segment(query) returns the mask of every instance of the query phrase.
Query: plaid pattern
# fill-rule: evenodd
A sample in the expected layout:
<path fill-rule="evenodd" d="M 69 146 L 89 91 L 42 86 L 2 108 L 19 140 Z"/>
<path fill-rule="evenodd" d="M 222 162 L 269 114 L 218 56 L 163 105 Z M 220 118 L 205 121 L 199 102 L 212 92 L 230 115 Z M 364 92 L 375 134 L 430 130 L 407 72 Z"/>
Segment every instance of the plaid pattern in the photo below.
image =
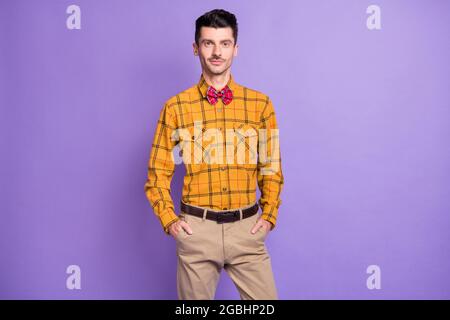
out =
<path fill-rule="evenodd" d="M 207 99 L 210 104 L 215 105 L 220 97 L 225 105 L 227 105 L 232 102 L 233 95 L 231 89 L 227 86 L 225 86 L 219 93 L 214 87 L 210 86 L 207 91 Z"/>
<path fill-rule="evenodd" d="M 258 202 L 262 210 L 262 218 L 272 223 L 272 229 L 276 224 L 278 209 L 281 203 L 280 195 L 284 182 L 281 166 L 281 152 L 277 158 L 273 157 L 270 162 L 277 162 L 278 168 L 274 171 L 271 163 L 259 161 L 240 163 L 236 160 L 236 150 L 244 148 L 249 158 L 251 157 L 250 136 L 241 136 L 230 142 L 221 139 L 199 140 L 194 133 L 194 122 L 201 121 L 203 133 L 208 129 L 220 130 L 220 132 L 253 129 L 255 133 L 260 129 L 266 129 L 268 138 L 264 143 L 266 155 L 271 158 L 273 136 L 278 139 L 278 135 L 271 136 L 270 129 L 278 129 L 273 105 L 269 97 L 258 91 L 237 84 L 232 75 L 227 85 L 233 93 L 233 100 L 225 109 L 223 101 L 219 99 L 215 105 L 209 104 L 206 95 L 209 87 L 202 74 L 197 84 L 167 100 L 161 111 L 155 132 L 148 167 L 148 176 L 144 188 L 147 197 L 155 213 L 159 218 L 166 233 L 170 224 L 178 220 L 170 192 L 170 187 L 175 168 L 176 156 L 173 152 L 184 143 L 198 145 L 207 154 L 209 149 L 220 143 L 224 149 L 234 147 L 233 162 L 229 163 L 227 159 L 221 163 L 204 162 L 184 162 L 186 169 L 182 194 L 182 201 L 188 204 L 212 209 L 217 211 L 237 209 L 256 202 L 256 183 L 261 191 L 261 196 Z M 181 136 L 179 141 L 174 141 L 173 134 L 178 129 L 189 130 L 190 136 Z M 182 152 L 189 150 L 182 148 L 180 153 L 183 157 L 188 156 Z M 262 145 L 258 144 L 258 153 Z M 272 170 L 272 174 L 266 173 Z M 261 157 L 259 153 L 255 156 Z"/>

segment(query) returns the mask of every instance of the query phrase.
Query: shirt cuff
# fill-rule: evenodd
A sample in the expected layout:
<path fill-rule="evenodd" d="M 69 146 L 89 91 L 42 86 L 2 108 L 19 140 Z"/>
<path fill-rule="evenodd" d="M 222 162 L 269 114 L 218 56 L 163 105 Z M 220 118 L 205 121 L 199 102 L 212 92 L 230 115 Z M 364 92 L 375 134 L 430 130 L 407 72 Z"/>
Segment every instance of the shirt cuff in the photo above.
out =
<path fill-rule="evenodd" d="M 269 221 L 271 225 L 270 227 L 270 231 L 272 231 L 274 227 L 275 229 L 276 220 L 273 216 L 269 217 L 270 216 L 266 214 L 262 214 L 264 215 L 261 215 L 261 219 L 262 218 L 267 221 Z"/>
<path fill-rule="evenodd" d="M 278 209 L 281 203 L 281 199 L 275 204 L 265 202 L 263 205 L 261 202 L 261 198 L 258 202 L 262 212 L 261 216 L 264 220 L 269 221 L 272 225 L 270 229 L 270 231 L 274 229 L 277 223 L 278 211 Z"/>
<path fill-rule="evenodd" d="M 165 233 L 169 234 L 169 229 L 168 229 L 171 224 L 179 220 L 178 216 L 175 214 L 173 210 L 170 209 L 160 215 L 160 218 L 161 224 L 165 232 Z"/>
<path fill-rule="evenodd" d="M 268 208 L 264 208 L 261 218 L 271 223 L 271 230 L 273 230 L 275 228 L 276 224 L 276 218 L 278 213 L 278 209 L 276 208 L 270 208 L 266 207 Z"/>

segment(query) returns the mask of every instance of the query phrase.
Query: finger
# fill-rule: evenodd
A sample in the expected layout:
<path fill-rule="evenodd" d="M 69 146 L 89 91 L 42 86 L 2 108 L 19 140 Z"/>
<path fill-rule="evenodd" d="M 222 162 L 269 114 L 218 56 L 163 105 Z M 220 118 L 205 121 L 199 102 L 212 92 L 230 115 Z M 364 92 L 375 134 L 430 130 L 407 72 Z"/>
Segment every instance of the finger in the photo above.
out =
<path fill-rule="evenodd" d="M 194 234 L 193 233 L 193 232 L 189 224 L 183 221 L 181 224 L 182 228 L 190 235 Z"/>
<path fill-rule="evenodd" d="M 252 228 L 251 233 L 254 234 L 261 228 L 262 224 L 260 223 L 256 223 L 254 227 Z"/>
<path fill-rule="evenodd" d="M 193 232 L 190 226 L 188 224 L 185 229 L 188 234 L 191 235 L 193 234 Z"/>

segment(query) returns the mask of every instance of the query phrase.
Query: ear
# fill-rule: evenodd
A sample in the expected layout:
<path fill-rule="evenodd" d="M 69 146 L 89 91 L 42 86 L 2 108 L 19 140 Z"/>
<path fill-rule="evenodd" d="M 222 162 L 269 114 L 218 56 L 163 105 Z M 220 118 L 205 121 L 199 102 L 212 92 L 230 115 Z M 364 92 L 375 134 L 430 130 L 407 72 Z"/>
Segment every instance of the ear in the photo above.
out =
<path fill-rule="evenodd" d="M 239 45 L 237 43 L 234 48 L 234 52 L 233 55 L 235 58 L 238 54 Z"/>
<path fill-rule="evenodd" d="M 196 43 L 194 41 L 193 43 L 193 51 L 195 56 L 199 55 L 198 54 L 198 47 Z"/>

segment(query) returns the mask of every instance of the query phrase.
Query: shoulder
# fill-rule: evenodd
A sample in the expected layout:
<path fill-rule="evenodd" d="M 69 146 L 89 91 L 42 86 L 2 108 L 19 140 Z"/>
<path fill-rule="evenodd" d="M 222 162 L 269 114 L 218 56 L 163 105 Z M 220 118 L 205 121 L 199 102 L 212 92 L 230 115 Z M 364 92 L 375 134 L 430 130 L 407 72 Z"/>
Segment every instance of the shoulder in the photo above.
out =
<path fill-rule="evenodd" d="M 253 101 L 264 103 L 268 103 L 270 100 L 269 96 L 261 91 L 250 87 L 238 84 L 236 86 L 236 95 L 241 96 L 245 98 L 250 99 Z"/>
<path fill-rule="evenodd" d="M 265 121 L 275 115 L 275 109 L 271 99 L 269 95 L 259 90 L 251 88 L 238 84 L 236 92 L 240 99 L 246 101 L 250 104 L 251 108 L 255 108 L 256 112 L 259 114 L 262 121 Z"/>
<path fill-rule="evenodd" d="M 170 97 L 165 101 L 164 106 L 167 109 L 171 112 L 175 113 L 177 112 L 177 108 L 182 105 L 188 103 L 192 103 L 196 98 L 197 100 L 199 95 L 197 86 L 196 84 Z"/>

